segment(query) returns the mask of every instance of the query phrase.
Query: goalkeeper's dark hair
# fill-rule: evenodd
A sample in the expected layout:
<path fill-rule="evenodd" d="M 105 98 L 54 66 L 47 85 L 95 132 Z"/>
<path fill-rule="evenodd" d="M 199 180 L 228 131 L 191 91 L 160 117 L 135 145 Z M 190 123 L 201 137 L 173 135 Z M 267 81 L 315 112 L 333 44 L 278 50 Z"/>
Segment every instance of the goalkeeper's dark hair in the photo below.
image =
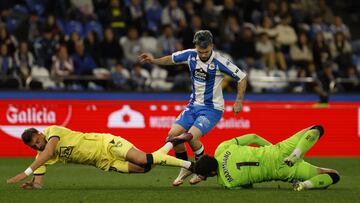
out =
<path fill-rule="evenodd" d="M 27 128 L 29 129 L 25 129 L 21 136 L 22 140 L 25 144 L 29 144 L 31 141 L 34 135 L 39 133 L 39 131 L 37 129 L 33 128 Z"/>
<path fill-rule="evenodd" d="M 218 170 L 218 163 L 216 159 L 215 158 L 208 155 L 205 155 L 202 157 L 197 161 L 196 162 L 194 168 L 194 172 L 199 175 L 206 177 L 214 176 L 213 172 Z"/>

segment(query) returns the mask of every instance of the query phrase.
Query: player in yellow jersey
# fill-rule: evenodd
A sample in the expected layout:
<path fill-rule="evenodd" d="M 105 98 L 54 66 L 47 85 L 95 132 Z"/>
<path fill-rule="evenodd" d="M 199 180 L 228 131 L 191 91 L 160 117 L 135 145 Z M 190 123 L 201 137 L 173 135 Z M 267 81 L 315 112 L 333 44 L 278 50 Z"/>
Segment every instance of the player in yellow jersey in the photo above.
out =
<path fill-rule="evenodd" d="M 43 179 L 46 172 L 46 166 L 57 162 L 70 163 L 75 163 L 94 166 L 105 171 L 115 171 L 125 173 L 144 173 L 150 171 L 153 164 L 158 165 L 163 165 L 181 167 L 192 170 L 193 165 L 191 162 L 178 159 L 167 154 L 172 148 L 178 144 L 192 140 L 192 135 L 187 133 L 175 138 L 170 138 L 163 147 L 151 154 L 148 154 L 138 149 L 131 143 L 120 137 L 109 134 L 93 133 L 84 133 L 75 131 L 59 126 L 50 126 L 45 129 L 43 133 L 33 128 L 26 129 L 21 136 L 24 143 L 39 152 L 34 162 L 23 172 L 7 180 L 7 183 L 13 184 L 25 179 L 33 173 L 34 175 L 32 180 L 23 184 L 23 189 L 32 188 L 41 188 L 43 184 Z"/>

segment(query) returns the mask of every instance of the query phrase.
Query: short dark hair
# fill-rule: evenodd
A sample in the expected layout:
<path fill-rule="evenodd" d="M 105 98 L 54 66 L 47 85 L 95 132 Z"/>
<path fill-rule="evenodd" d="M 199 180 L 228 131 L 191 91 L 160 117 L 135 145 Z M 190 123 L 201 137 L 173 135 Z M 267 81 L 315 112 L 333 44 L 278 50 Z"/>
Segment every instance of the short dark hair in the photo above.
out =
<path fill-rule="evenodd" d="M 217 171 L 218 167 L 218 163 L 216 159 L 214 157 L 207 155 L 205 155 L 202 157 L 197 161 L 196 161 L 194 170 L 196 174 L 206 177 L 213 176 L 212 172 Z"/>
<path fill-rule="evenodd" d="M 194 44 L 200 46 L 202 48 L 207 48 L 212 42 L 213 44 L 213 37 L 212 33 L 208 30 L 200 30 L 195 33 L 193 41 Z"/>
<path fill-rule="evenodd" d="M 31 141 L 34 135 L 39 133 L 39 131 L 37 129 L 33 128 L 27 128 L 29 129 L 25 129 L 21 136 L 22 140 L 25 144 L 29 144 Z"/>

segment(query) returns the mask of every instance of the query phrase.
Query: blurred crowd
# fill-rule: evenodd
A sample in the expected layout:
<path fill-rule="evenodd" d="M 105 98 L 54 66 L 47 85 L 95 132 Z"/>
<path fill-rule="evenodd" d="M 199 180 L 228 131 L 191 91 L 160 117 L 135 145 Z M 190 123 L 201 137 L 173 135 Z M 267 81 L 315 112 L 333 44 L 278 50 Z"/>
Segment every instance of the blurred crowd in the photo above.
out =
<path fill-rule="evenodd" d="M 208 29 L 213 33 L 216 50 L 229 57 L 235 64 L 246 63 L 248 68 L 250 90 L 257 92 L 359 92 L 360 48 L 360 41 L 353 36 L 340 13 L 329 5 L 333 1 L 317 0 L 187 0 L 10 0 L 0 0 L 0 89 L 43 89 L 66 90 L 112 90 L 135 91 L 187 91 L 191 83 L 187 66 L 182 65 L 163 67 L 138 63 L 137 56 L 143 52 L 152 53 L 156 58 L 178 51 L 194 47 L 192 42 L 194 33 L 201 29 Z M 224 77 L 224 91 L 235 91 L 236 85 L 229 77 Z M 272 78 L 272 83 L 265 79 Z"/>

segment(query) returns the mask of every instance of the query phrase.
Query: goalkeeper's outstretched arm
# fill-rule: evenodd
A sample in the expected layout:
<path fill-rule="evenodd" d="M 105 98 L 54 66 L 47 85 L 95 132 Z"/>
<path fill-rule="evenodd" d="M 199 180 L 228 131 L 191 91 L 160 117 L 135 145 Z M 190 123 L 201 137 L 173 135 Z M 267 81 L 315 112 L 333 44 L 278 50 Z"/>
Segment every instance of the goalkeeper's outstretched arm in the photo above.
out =
<path fill-rule="evenodd" d="M 273 145 L 270 142 L 260 136 L 256 134 L 248 134 L 234 138 L 235 141 L 238 145 L 245 146 L 249 145 L 254 144 L 258 146 L 262 146 Z"/>

